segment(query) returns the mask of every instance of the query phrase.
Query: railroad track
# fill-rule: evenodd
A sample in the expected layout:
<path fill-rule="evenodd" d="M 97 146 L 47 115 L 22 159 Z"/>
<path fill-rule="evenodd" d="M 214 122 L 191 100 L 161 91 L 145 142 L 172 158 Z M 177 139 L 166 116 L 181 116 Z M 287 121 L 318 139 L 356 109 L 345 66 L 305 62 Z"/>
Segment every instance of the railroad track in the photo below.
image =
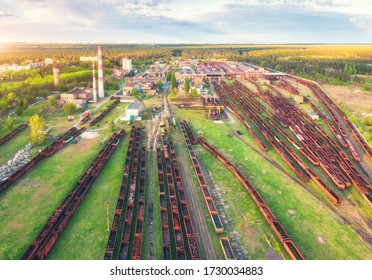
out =
<path fill-rule="evenodd" d="M 0 140 L 0 145 L 1 145 L 8 141 L 14 137 L 24 129 L 27 127 L 27 122 L 26 122 L 22 124 L 16 128 L 11 132 L 2 138 Z"/>
<path fill-rule="evenodd" d="M 90 122 L 89 121 L 89 126 L 93 126 L 100 121 L 115 107 L 120 103 L 120 100 L 117 99 L 109 106 L 98 116 Z"/>
<path fill-rule="evenodd" d="M 360 239 L 371 248 L 372 244 L 369 239 L 366 239 L 365 236 L 372 236 L 370 230 L 366 230 L 366 228 L 372 229 L 372 223 L 366 217 L 362 216 L 358 213 L 350 214 L 350 209 L 353 209 L 348 201 L 344 201 L 343 205 L 337 206 L 326 200 L 307 185 L 299 180 L 294 176 L 288 172 L 279 164 L 275 161 L 271 159 L 265 154 L 260 151 L 243 139 L 243 137 L 235 133 L 235 131 L 230 127 L 230 132 L 233 133 L 236 138 L 250 148 L 254 152 L 266 161 L 270 163 L 274 167 L 280 171 L 310 194 L 326 207 L 327 210 L 336 217 L 339 223 L 349 225 L 357 232 Z M 357 221 L 362 219 L 362 223 Z"/>
<path fill-rule="evenodd" d="M 176 145 L 180 154 L 180 169 L 182 178 L 185 180 L 187 188 L 185 190 L 187 197 L 191 198 L 191 211 L 194 227 L 197 232 L 196 237 L 198 241 L 199 246 L 205 247 L 204 251 L 206 255 L 206 259 L 216 259 L 216 254 L 214 250 L 209 232 L 207 228 L 205 218 L 202 212 L 198 199 L 190 167 L 185 159 L 186 155 L 184 150 L 181 144 L 182 141 L 179 130 L 175 130 L 174 134 L 176 138 Z M 167 97 L 165 94 L 164 99 L 164 106 L 167 113 L 172 117 L 174 117 L 171 108 L 168 103 Z"/>
<path fill-rule="evenodd" d="M 280 241 L 291 258 L 295 260 L 303 260 L 304 257 L 294 243 L 284 228 L 271 211 L 265 201 L 243 173 L 233 164 L 224 156 L 202 138 L 200 136 L 199 141 L 203 147 L 210 152 L 230 170 L 238 179 L 243 185 L 258 207 L 260 211 L 266 219 L 268 223 Z"/>
<path fill-rule="evenodd" d="M 82 128 L 78 130 L 75 126 L 69 130 L 47 147 L 38 154 L 30 161 L 25 165 L 14 173 L 8 178 L 0 183 L 0 194 L 11 186 L 26 173 L 31 169 L 42 161 L 42 160 L 47 158 L 63 148 L 65 146 L 84 132 L 87 128 Z"/>
<path fill-rule="evenodd" d="M 80 178 L 70 192 L 59 206 L 54 212 L 44 227 L 37 236 L 25 252 L 21 258 L 25 260 L 38 259 L 42 260 L 45 259 L 67 226 L 77 209 L 96 179 L 98 177 L 104 166 L 116 148 L 120 140 L 124 135 L 126 131 L 121 131 L 118 133 L 114 133 L 106 144 Z"/>
<path fill-rule="evenodd" d="M 199 200 L 197 196 L 195 185 L 193 179 L 191 170 L 189 165 L 186 159 L 186 154 L 182 145 L 182 140 L 180 136 L 180 132 L 178 130 L 174 133 L 176 140 L 175 142 L 179 152 L 179 157 L 181 169 L 180 169 L 182 177 L 185 182 L 185 186 L 188 186 L 185 189 L 186 195 L 191 206 L 190 211 L 191 215 L 194 219 L 194 227 L 198 233 L 196 236 L 198 240 L 198 244 L 202 246 L 204 251 L 206 255 L 206 259 L 216 259 L 216 254 L 214 250 L 208 229 L 206 225 L 206 221 L 199 203 L 198 202 Z"/>

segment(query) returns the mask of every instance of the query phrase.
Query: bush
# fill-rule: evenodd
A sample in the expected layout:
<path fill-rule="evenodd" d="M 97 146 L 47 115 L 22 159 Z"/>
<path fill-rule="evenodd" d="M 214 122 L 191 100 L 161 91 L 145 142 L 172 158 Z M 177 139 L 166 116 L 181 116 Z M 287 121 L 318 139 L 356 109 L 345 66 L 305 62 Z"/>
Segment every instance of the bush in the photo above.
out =
<path fill-rule="evenodd" d="M 363 91 L 372 91 L 372 86 L 368 85 L 363 85 L 362 88 Z"/>
<path fill-rule="evenodd" d="M 63 109 L 64 111 L 67 115 L 71 115 L 75 113 L 77 109 L 77 106 L 75 104 L 69 103 L 67 103 L 63 105 Z"/>
<path fill-rule="evenodd" d="M 10 132 L 13 128 L 13 124 L 14 126 L 13 120 L 11 116 L 8 116 L 6 120 L 6 125 L 9 131 L 10 129 Z"/>

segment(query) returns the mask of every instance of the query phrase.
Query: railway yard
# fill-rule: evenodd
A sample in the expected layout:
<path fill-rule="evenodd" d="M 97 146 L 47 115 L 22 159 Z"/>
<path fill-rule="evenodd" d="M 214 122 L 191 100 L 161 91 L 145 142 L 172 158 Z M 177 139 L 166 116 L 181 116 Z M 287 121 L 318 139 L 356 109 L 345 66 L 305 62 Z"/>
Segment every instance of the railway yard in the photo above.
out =
<path fill-rule="evenodd" d="M 56 136 L 32 151 L 32 158 L 10 176 L 0 182 L 0 259 L 73 259 L 124 260 L 156 259 L 169 260 L 233 259 L 372 259 L 372 150 L 345 114 L 317 83 L 288 74 L 276 75 L 272 70 L 269 84 L 261 84 L 257 77 L 210 78 L 212 95 L 195 98 L 203 106 L 187 107 L 175 106 L 165 93 L 162 99 L 162 112 L 150 120 L 121 123 L 115 131 L 109 131 L 106 124 L 108 119 L 118 120 L 125 112 L 126 103 L 118 96 L 107 98 L 96 108 L 92 108 L 92 115 L 83 115 L 70 124 L 57 115 L 47 118 L 47 125 L 53 127 Z M 27 123 L 22 123 L 0 139 L 1 165 L 8 160 L 27 143 Z M 159 128 L 161 118 L 166 118 L 170 121 L 166 130 Z M 98 137 L 88 137 L 89 133 L 95 133 Z M 294 102 L 300 96 L 304 102 Z"/>

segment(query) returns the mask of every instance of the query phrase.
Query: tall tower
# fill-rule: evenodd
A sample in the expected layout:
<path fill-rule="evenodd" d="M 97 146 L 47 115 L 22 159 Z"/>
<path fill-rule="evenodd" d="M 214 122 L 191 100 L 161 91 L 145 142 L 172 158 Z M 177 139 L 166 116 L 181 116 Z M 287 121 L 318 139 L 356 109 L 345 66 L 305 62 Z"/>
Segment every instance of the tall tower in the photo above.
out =
<path fill-rule="evenodd" d="M 132 59 L 124 58 L 122 60 L 122 68 L 127 71 L 131 71 L 132 69 Z"/>
<path fill-rule="evenodd" d="M 57 64 L 53 64 L 53 69 L 54 79 L 54 83 L 55 87 L 58 87 L 60 83 L 59 76 L 59 68 Z"/>
<path fill-rule="evenodd" d="M 96 81 L 95 68 L 95 64 L 93 61 L 92 65 L 93 63 L 93 101 L 96 102 L 97 102 L 97 94 Z"/>
<path fill-rule="evenodd" d="M 103 98 L 104 96 L 104 83 L 103 72 L 102 55 L 102 46 L 98 46 L 98 96 L 99 98 Z"/>

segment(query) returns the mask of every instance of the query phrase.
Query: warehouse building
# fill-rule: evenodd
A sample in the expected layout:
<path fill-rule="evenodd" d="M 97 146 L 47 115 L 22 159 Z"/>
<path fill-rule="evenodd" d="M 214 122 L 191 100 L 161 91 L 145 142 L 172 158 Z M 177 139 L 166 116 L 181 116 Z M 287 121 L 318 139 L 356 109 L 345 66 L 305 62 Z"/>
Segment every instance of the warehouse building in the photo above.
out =
<path fill-rule="evenodd" d="M 130 105 L 126 108 L 126 112 L 125 117 L 121 118 L 121 120 L 127 121 L 131 119 L 133 120 L 136 119 L 141 119 L 140 115 L 144 108 L 144 106 L 142 102 L 133 102 L 129 104 Z"/>

